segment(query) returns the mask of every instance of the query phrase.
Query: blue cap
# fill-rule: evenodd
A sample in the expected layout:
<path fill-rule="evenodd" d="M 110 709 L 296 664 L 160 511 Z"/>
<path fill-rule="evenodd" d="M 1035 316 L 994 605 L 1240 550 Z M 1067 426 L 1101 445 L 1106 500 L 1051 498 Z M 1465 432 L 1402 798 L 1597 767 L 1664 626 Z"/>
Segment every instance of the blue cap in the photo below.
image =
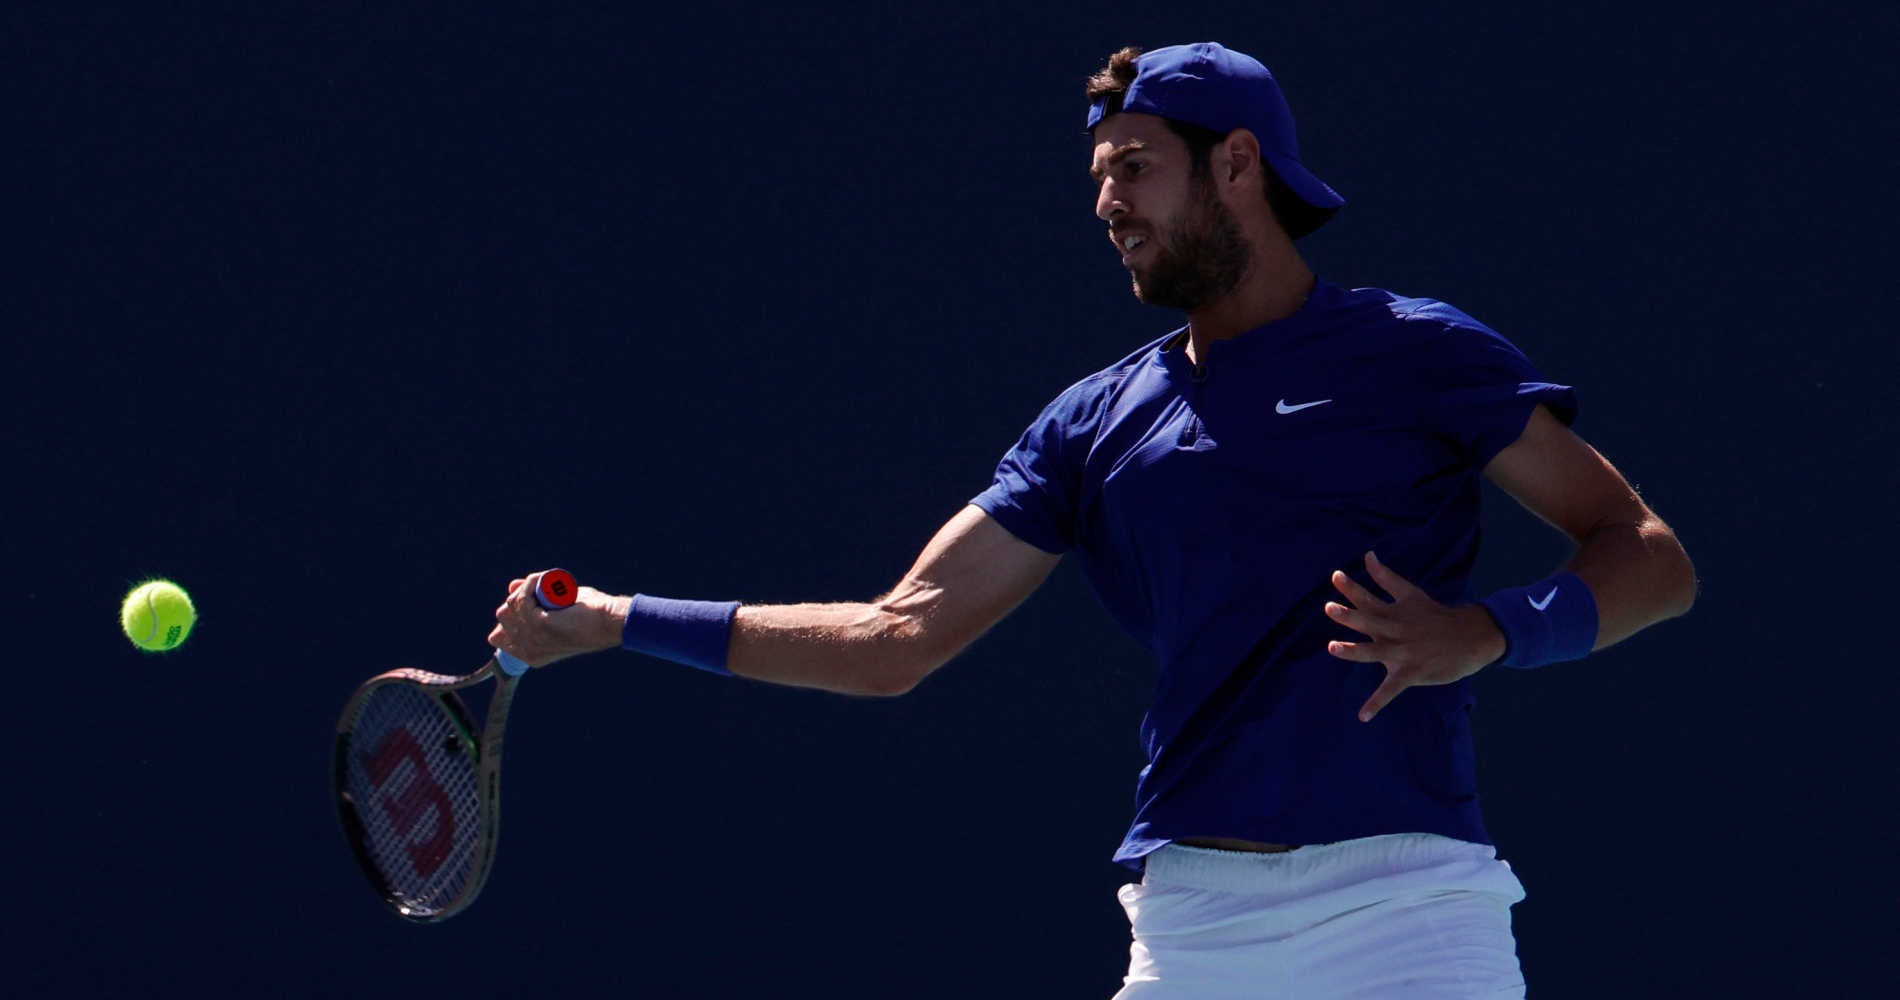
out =
<path fill-rule="evenodd" d="M 1212 42 L 1162 47 L 1142 54 L 1135 61 L 1137 73 L 1115 111 L 1150 114 L 1207 128 L 1223 134 L 1243 127 L 1255 133 L 1267 162 L 1299 199 L 1321 212 L 1303 231 L 1288 233 L 1296 238 L 1312 231 L 1346 201 L 1300 163 L 1292 113 L 1271 73 L 1258 60 Z M 1090 131 L 1111 112 L 1106 97 L 1093 102 L 1087 118 Z"/>

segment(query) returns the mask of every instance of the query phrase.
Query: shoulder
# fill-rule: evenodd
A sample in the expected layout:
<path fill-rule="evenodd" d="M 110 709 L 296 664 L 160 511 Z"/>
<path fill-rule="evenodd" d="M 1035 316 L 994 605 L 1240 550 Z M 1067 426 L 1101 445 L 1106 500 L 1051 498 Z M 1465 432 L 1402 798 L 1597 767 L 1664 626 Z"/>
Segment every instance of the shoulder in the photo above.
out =
<path fill-rule="evenodd" d="M 1390 350 L 1417 354 L 1419 362 L 1460 366 L 1489 364 L 1516 367 L 1528 363 L 1523 351 L 1503 334 L 1456 306 L 1436 298 L 1403 295 L 1381 288 L 1359 288 L 1343 291 L 1343 302 L 1364 330 L 1381 334 L 1382 346 Z"/>
<path fill-rule="evenodd" d="M 1073 383 L 1059 394 L 1045 408 L 1038 423 L 1058 422 L 1073 430 L 1091 429 L 1112 406 L 1115 399 L 1129 381 L 1151 363 L 1158 353 L 1180 330 L 1176 330 L 1147 344 L 1112 364 Z"/>
<path fill-rule="evenodd" d="M 1437 298 L 1403 295 L 1381 288 L 1357 288 L 1346 293 L 1350 301 L 1368 314 L 1381 315 L 1395 325 L 1417 332 L 1460 335 L 1504 340 L 1499 333 L 1458 307 Z"/>

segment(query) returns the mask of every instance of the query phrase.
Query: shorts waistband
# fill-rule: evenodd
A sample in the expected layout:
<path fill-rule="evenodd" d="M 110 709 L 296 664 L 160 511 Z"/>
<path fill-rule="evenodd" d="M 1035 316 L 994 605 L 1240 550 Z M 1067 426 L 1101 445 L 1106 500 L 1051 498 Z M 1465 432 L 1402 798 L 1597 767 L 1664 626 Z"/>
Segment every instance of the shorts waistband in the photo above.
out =
<path fill-rule="evenodd" d="M 1522 897 L 1522 888 L 1506 863 L 1497 859 L 1495 848 L 1434 834 L 1410 833 L 1377 836 L 1303 847 L 1280 853 L 1242 852 L 1169 844 L 1147 855 L 1143 883 L 1210 890 L 1302 895 L 1371 882 L 1390 876 L 1403 876 L 1409 881 L 1444 882 L 1447 888 L 1472 888 Z"/>

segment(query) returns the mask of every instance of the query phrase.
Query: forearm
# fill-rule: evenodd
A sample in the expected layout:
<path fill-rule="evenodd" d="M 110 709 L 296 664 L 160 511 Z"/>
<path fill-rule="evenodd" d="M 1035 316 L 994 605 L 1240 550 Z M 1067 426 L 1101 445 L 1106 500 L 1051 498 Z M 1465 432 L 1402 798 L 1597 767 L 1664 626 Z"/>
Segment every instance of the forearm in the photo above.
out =
<path fill-rule="evenodd" d="M 592 649 L 614 644 L 721 674 L 848 694 L 886 696 L 901 695 L 960 653 L 1019 604 L 1045 579 L 1060 557 L 1020 541 L 974 506 L 965 506 L 939 530 L 911 568 L 890 593 L 863 603 L 737 605 L 733 602 L 668 601 L 656 598 L 616 598 L 606 607 L 625 628 L 618 641 L 598 636 Z"/>
<path fill-rule="evenodd" d="M 733 674 L 761 681 L 859 695 L 886 696 L 902 694 L 938 665 L 927 652 L 921 620 L 883 600 L 869 603 L 808 604 L 740 606 L 734 618 L 727 665 Z"/>
<path fill-rule="evenodd" d="M 1565 567 L 1587 583 L 1598 606 L 1598 634 L 1592 649 L 1603 649 L 1653 624 L 1686 613 L 1694 602 L 1696 583 L 1692 563 L 1669 527 L 1651 513 L 1638 521 L 1600 525 L 1587 534 Z"/>

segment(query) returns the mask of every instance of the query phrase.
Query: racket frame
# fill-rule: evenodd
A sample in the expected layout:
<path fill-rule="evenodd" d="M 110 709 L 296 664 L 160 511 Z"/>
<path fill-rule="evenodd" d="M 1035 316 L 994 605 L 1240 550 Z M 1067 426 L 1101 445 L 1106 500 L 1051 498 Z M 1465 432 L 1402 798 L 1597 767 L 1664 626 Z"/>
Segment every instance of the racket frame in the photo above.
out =
<path fill-rule="evenodd" d="M 382 673 L 363 683 L 352 696 L 338 720 L 333 750 L 332 786 L 339 817 L 353 856 L 380 897 L 398 916 L 416 923 L 435 923 L 452 917 L 472 904 L 486 882 L 496 856 L 500 821 L 500 774 L 505 726 L 519 677 L 504 671 L 493 657 L 482 667 L 466 676 L 449 676 L 412 668 L 399 668 Z M 414 685 L 444 709 L 469 739 L 476 758 L 476 782 L 478 790 L 478 817 L 474 856 L 460 893 L 439 907 L 427 907 L 403 898 L 377 863 L 369 845 L 367 830 L 350 787 L 351 755 L 355 745 L 354 722 L 361 706 L 377 689 L 394 684 Z M 480 732 L 474 730 L 472 715 L 457 693 L 492 678 L 497 681 Z"/>

